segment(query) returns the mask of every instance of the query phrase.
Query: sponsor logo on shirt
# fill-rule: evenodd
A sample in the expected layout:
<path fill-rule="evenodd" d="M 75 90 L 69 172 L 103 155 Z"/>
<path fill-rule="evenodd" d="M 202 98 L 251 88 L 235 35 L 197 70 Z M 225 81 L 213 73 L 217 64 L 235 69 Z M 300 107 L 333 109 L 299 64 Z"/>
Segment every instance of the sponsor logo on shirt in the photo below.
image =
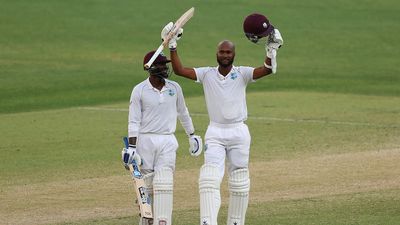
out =
<path fill-rule="evenodd" d="M 234 80 L 238 77 L 237 73 L 232 73 L 231 75 L 231 79 Z"/>
<path fill-rule="evenodd" d="M 175 95 L 175 91 L 173 89 L 169 89 L 168 92 L 168 93 L 170 96 L 174 96 Z"/>

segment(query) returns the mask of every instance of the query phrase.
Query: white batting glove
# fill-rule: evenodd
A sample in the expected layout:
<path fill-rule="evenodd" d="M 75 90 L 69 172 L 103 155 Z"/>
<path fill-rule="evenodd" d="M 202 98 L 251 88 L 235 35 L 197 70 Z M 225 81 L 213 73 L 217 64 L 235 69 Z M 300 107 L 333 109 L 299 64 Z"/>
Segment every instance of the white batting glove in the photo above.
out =
<path fill-rule="evenodd" d="M 129 164 L 131 164 L 135 161 L 137 165 L 142 165 L 142 161 L 140 156 L 136 151 L 136 146 L 134 145 L 129 145 L 129 149 L 123 148 L 121 153 L 122 157 L 122 160 L 124 165 L 127 170 L 129 170 Z"/>
<path fill-rule="evenodd" d="M 177 39 L 178 41 L 181 37 L 183 33 L 183 29 L 181 27 L 176 34 L 171 38 L 168 44 L 170 50 L 171 49 L 176 49 L 177 45 Z M 163 29 L 161 32 L 161 37 L 163 42 L 165 40 L 169 33 L 173 28 L 173 22 L 169 22 Z"/>
<path fill-rule="evenodd" d="M 277 61 L 276 59 L 277 51 L 283 44 L 283 39 L 278 29 L 274 29 L 274 30 L 269 36 L 267 39 L 266 46 L 265 45 L 266 53 L 267 57 L 271 59 L 271 67 L 272 73 L 274 73 L 275 75 L 277 68 Z"/>
<path fill-rule="evenodd" d="M 271 64 L 270 68 L 269 66 L 267 67 L 266 65 L 266 67 L 271 69 L 273 74 L 275 74 L 277 70 L 277 58 L 276 60 L 277 50 L 272 48 L 267 50 L 267 57 L 271 59 Z"/>
<path fill-rule="evenodd" d="M 165 25 L 161 32 L 161 38 L 163 42 L 164 40 L 167 36 L 170 31 L 172 30 L 173 26 L 173 22 L 170 22 L 166 25 Z"/>
<path fill-rule="evenodd" d="M 278 50 L 283 44 L 283 39 L 281 35 L 281 34 L 278 29 L 274 29 L 274 31 L 268 36 L 266 44 L 266 48 L 271 49 L 273 49 Z"/>
<path fill-rule="evenodd" d="M 199 156 L 201 153 L 203 148 L 202 139 L 200 136 L 194 134 L 189 136 L 189 146 L 190 144 L 189 150 L 190 154 L 195 157 Z"/>

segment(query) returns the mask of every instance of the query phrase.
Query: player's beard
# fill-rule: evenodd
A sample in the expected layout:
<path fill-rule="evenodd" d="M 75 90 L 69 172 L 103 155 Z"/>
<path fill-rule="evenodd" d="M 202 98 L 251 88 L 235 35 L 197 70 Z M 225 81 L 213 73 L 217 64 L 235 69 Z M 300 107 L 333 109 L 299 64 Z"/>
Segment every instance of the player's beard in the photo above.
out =
<path fill-rule="evenodd" d="M 217 61 L 219 65 L 220 66 L 226 68 L 232 65 L 234 61 L 234 55 L 232 58 L 228 59 L 222 59 L 217 57 Z"/>

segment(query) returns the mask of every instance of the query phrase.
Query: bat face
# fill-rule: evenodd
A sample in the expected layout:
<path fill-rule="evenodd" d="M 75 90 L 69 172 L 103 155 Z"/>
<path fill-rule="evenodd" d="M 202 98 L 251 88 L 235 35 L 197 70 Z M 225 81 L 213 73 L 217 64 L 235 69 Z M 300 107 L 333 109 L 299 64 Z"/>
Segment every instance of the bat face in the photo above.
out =
<path fill-rule="evenodd" d="M 166 46 L 171 38 L 178 32 L 180 28 L 182 28 L 191 17 L 193 17 L 194 13 L 194 7 L 193 7 L 188 10 L 175 22 L 173 27 L 171 31 L 166 38 L 163 43 L 164 46 Z"/>
<path fill-rule="evenodd" d="M 134 187 L 136 193 L 137 201 L 139 205 L 140 215 L 141 217 L 150 219 L 153 218 L 151 203 L 151 200 L 147 192 L 146 193 L 146 188 L 145 183 L 142 177 L 141 173 L 138 169 L 138 167 L 131 164 L 130 166 L 129 164 L 130 171 L 132 175 Z"/>
<path fill-rule="evenodd" d="M 194 15 L 194 7 L 193 7 L 188 10 L 175 22 L 173 27 L 171 31 L 170 31 L 165 39 L 155 52 L 152 57 L 144 66 L 147 69 L 149 69 L 153 63 L 156 58 L 168 44 L 171 38 L 177 33 L 179 29 L 183 27 L 188 20 Z"/>
<path fill-rule="evenodd" d="M 151 203 L 151 200 L 148 193 L 147 194 L 145 183 L 143 179 L 142 173 L 140 172 L 139 168 L 136 163 L 134 163 L 129 165 L 129 169 L 132 176 L 133 182 L 134 187 L 138 204 L 139 205 L 140 215 L 141 217 L 151 219 L 153 218 Z M 124 143 L 126 148 L 128 148 L 128 138 L 124 136 Z"/>

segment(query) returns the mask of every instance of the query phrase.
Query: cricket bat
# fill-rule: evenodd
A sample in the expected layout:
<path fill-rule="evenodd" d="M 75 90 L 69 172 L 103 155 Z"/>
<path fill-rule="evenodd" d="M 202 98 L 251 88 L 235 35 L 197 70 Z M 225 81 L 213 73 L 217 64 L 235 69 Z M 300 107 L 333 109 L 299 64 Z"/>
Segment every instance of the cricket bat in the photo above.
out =
<path fill-rule="evenodd" d="M 153 216 L 151 204 L 151 200 L 149 197 L 148 193 L 145 191 L 146 187 L 144 182 L 142 173 L 140 171 L 138 166 L 135 161 L 133 163 L 129 165 L 129 170 L 132 177 L 134 187 L 136 194 L 138 205 L 139 205 L 140 217 L 151 219 L 153 218 Z M 125 147 L 126 148 L 130 147 L 129 146 L 128 138 L 124 137 L 123 139 Z"/>
<path fill-rule="evenodd" d="M 179 30 L 181 28 L 185 25 L 187 21 L 193 17 L 194 13 L 194 7 L 193 7 L 188 10 L 174 23 L 173 27 L 165 39 L 162 43 L 158 48 L 151 58 L 144 66 L 147 69 L 149 69 L 157 57 L 162 51 L 165 48 L 163 47 L 167 47 L 170 40 Z"/>

